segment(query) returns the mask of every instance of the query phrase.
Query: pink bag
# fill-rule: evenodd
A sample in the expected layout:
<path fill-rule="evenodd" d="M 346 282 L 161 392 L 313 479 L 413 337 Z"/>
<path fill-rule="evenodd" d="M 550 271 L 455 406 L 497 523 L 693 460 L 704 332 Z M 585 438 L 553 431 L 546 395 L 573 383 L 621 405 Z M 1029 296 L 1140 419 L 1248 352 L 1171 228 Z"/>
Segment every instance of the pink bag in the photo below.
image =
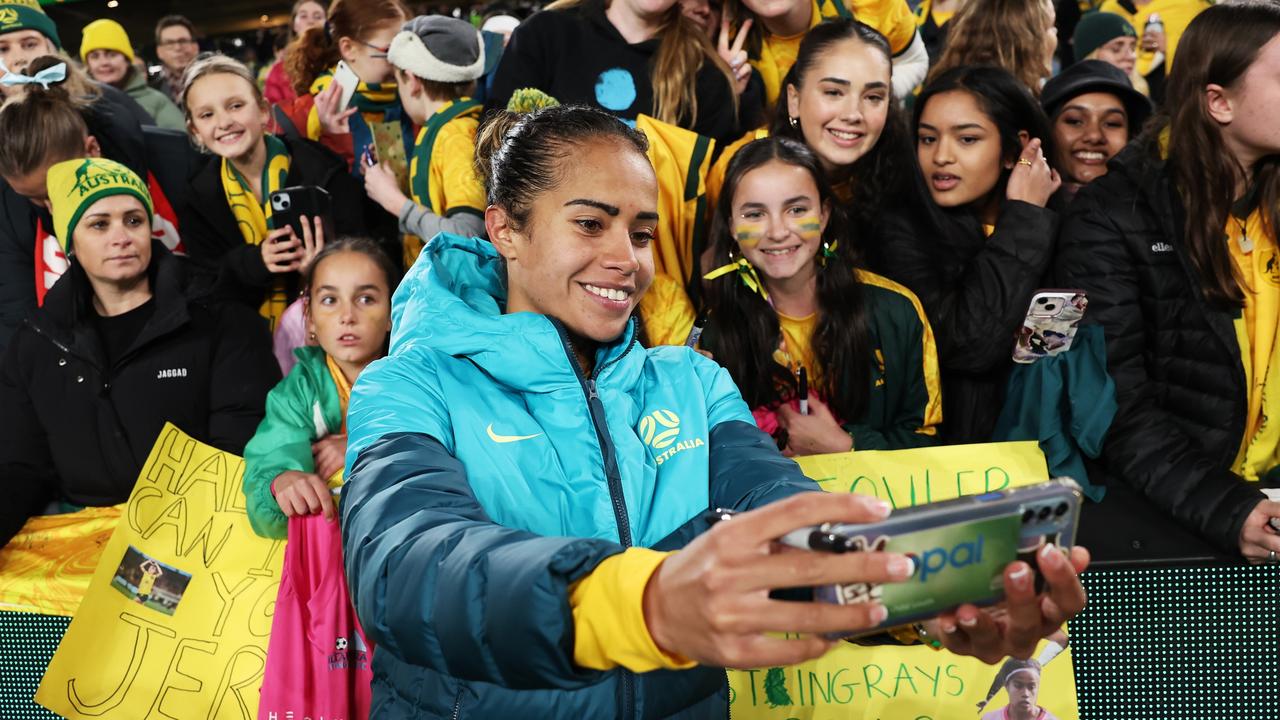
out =
<path fill-rule="evenodd" d="M 350 601 L 343 566 L 338 521 L 328 522 L 320 514 L 290 518 L 281 584 L 275 608 L 258 713 L 259 720 L 300 720 L 304 718 L 331 720 L 365 720 L 369 717 L 372 649 L 366 640 Z"/>

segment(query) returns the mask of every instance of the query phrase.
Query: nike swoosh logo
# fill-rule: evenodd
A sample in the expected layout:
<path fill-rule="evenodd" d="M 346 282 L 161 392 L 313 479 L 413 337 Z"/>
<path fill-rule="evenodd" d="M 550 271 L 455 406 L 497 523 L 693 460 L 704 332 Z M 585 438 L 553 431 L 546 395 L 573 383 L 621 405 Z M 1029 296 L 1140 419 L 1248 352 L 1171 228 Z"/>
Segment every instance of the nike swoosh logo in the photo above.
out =
<path fill-rule="evenodd" d="M 494 432 L 492 422 L 486 429 L 488 437 L 496 443 L 509 443 L 522 441 L 540 437 L 542 433 L 530 435 L 519 436 L 499 435 Z"/>

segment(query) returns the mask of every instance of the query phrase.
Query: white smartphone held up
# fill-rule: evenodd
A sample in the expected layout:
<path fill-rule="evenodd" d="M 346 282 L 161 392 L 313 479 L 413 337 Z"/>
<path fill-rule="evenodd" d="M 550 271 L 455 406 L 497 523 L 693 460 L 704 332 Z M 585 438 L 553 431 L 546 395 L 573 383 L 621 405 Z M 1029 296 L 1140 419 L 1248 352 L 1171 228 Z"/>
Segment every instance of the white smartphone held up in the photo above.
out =
<path fill-rule="evenodd" d="M 341 99 L 340 108 L 345 110 L 349 105 L 360 83 L 360 79 L 356 74 L 345 62 L 340 60 L 333 75 L 335 81 L 341 88 Z"/>

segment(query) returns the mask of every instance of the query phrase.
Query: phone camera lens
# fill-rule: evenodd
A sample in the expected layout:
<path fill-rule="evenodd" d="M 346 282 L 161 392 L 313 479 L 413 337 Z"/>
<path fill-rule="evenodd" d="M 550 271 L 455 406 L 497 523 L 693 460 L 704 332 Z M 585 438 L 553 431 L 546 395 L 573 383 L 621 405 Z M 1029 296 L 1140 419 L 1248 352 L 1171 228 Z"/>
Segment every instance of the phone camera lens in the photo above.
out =
<path fill-rule="evenodd" d="M 1024 524 L 1029 523 L 1035 518 L 1035 511 L 1032 509 L 1026 509 L 1023 513 L 1022 517 L 1022 521 Z"/>
<path fill-rule="evenodd" d="M 1055 508 L 1054 512 L 1055 516 L 1060 517 L 1064 515 L 1068 512 L 1069 508 L 1068 504 L 1066 502 L 1062 502 Z"/>
<path fill-rule="evenodd" d="M 1047 520 L 1053 511 L 1053 509 L 1047 506 L 1040 510 L 1038 516 L 1041 521 Z"/>

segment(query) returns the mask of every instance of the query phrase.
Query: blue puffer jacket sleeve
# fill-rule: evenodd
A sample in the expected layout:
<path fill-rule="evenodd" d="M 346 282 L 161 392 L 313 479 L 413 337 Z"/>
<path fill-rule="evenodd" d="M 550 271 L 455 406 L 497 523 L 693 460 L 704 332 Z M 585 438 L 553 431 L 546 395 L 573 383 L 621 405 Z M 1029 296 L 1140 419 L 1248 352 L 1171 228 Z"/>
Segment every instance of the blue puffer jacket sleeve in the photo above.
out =
<path fill-rule="evenodd" d="M 600 674 L 573 666 L 573 623 L 568 587 L 622 547 L 602 540 L 542 536 L 497 525 L 488 518 L 470 490 L 464 468 L 435 438 L 410 432 L 383 437 L 360 454 L 351 470 L 342 507 L 346 568 L 360 620 L 373 643 L 403 660 L 456 677 L 518 689 L 541 688 L 571 689 L 599 681 Z"/>
<path fill-rule="evenodd" d="M 341 509 L 346 571 L 357 613 L 368 636 L 378 647 L 404 661 L 456 677 L 517 689 L 544 688 L 571 689 L 598 682 L 602 674 L 573 665 L 573 623 L 568 586 L 593 570 L 605 558 L 622 551 L 621 545 L 602 540 L 542 536 L 498 525 L 488 517 L 471 490 L 464 467 L 440 440 L 451 438 L 438 396 L 426 372 L 409 379 L 405 373 L 370 368 L 372 384 L 357 383 L 351 404 L 348 472 Z M 377 391 L 387 379 L 417 386 L 393 396 Z"/>
<path fill-rule="evenodd" d="M 774 440 L 755 425 L 749 410 L 727 370 L 708 358 L 695 354 L 694 367 L 706 389 L 709 420 L 709 466 L 710 496 L 713 508 L 748 510 L 806 491 L 820 491 L 820 487 L 804 475 L 797 464 L 780 453 Z"/>

